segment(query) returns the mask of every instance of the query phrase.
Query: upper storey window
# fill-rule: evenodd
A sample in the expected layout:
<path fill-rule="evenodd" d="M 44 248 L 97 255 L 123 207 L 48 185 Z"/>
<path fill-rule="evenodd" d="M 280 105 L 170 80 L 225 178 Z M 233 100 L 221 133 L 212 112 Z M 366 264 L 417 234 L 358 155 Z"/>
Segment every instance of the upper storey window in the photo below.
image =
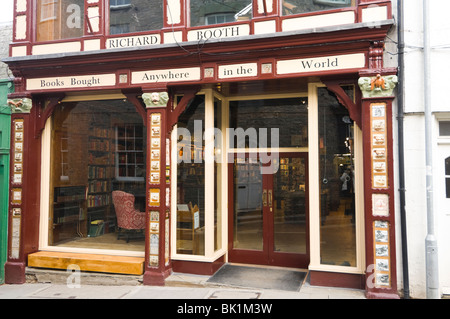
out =
<path fill-rule="evenodd" d="M 109 34 L 113 35 L 118 34 L 131 33 L 145 31 L 158 30 L 163 28 L 163 1 L 133 0 L 110 0 L 110 16 L 109 14 L 110 27 Z"/>
<path fill-rule="evenodd" d="M 211 25 L 239 21 L 251 20 L 252 16 L 252 0 L 190 0 L 190 24 L 192 27 L 197 26 Z"/>
<path fill-rule="evenodd" d="M 328 10 L 345 7 L 349 7 L 355 5 L 355 0 L 286 0 L 282 0 L 282 15 L 289 15 L 298 14 L 317 11 Z"/>
<path fill-rule="evenodd" d="M 83 36 L 84 24 L 84 0 L 37 0 L 37 41 L 44 41 L 64 39 L 79 37 Z"/>

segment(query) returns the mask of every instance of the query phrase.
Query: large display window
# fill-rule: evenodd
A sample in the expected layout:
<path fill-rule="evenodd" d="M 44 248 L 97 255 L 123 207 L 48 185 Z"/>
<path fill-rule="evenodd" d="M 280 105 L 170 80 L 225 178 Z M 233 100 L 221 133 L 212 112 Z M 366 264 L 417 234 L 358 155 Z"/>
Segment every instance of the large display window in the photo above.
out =
<path fill-rule="evenodd" d="M 282 0 L 282 15 L 292 15 L 311 12 L 329 10 L 341 8 L 346 7 L 350 7 L 355 5 L 356 0 L 290 0 L 288 1 Z"/>
<path fill-rule="evenodd" d="M 36 23 L 36 37 L 37 41 L 45 41 L 66 39 L 79 37 L 83 36 L 84 30 L 84 4 L 85 0 L 37 0 Z"/>
<path fill-rule="evenodd" d="M 359 273 L 364 269 L 364 219 L 362 147 L 362 132 L 350 117 L 348 111 L 323 84 L 313 83 L 308 85 L 308 92 L 293 93 L 298 86 L 287 81 L 277 84 L 286 86 L 286 93 L 269 94 L 257 93 L 258 84 L 246 88 L 248 95 L 232 95 L 238 89 L 225 86 L 221 88 L 226 95 L 222 96 L 213 89 L 203 90 L 186 108 L 172 134 L 172 145 L 177 145 L 172 162 L 172 175 L 176 181 L 172 185 L 172 211 L 177 211 L 177 217 L 172 222 L 172 258 L 176 260 L 199 261 L 213 261 L 228 251 L 228 261 L 246 263 L 270 264 L 319 270 Z M 354 98 L 354 86 L 348 86 L 343 88 L 350 98 Z M 268 170 L 267 156 L 271 157 L 271 170 Z M 275 142 L 272 135 L 276 132 L 278 137 Z M 267 133 L 262 139 L 261 133 Z"/>
<path fill-rule="evenodd" d="M 163 28 L 163 1 L 131 0 L 109 0 L 109 34 L 113 35 L 117 34 L 132 33 L 136 32 L 158 30 Z"/>
<path fill-rule="evenodd" d="M 190 0 L 190 18 L 191 16 L 190 25 L 193 26 L 197 26 L 221 24 L 226 23 L 249 20 L 252 18 L 252 0 L 223 0 L 219 1 L 213 0 Z"/>
<path fill-rule="evenodd" d="M 50 159 L 48 187 L 48 222 L 45 241 L 47 246 L 61 248 L 68 250 L 93 249 L 143 252 L 145 245 L 145 212 L 146 132 L 142 118 L 136 111 L 134 106 L 125 100 L 104 100 L 96 101 L 64 102 L 56 108 L 52 117 L 48 122 L 44 139 L 50 149 Z"/>

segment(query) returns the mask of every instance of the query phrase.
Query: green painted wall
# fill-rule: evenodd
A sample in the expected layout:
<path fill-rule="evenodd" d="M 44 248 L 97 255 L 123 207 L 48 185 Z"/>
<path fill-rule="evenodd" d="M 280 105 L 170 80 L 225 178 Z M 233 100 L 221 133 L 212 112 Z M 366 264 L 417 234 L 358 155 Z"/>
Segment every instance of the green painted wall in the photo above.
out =
<path fill-rule="evenodd" d="M 4 265 L 7 259 L 7 248 L 8 216 L 9 181 L 10 143 L 11 111 L 7 103 L 7 94 L 13 92 L 13 83 L 9 80 L 0 80 L 0 284 L 4 284 Z"/>

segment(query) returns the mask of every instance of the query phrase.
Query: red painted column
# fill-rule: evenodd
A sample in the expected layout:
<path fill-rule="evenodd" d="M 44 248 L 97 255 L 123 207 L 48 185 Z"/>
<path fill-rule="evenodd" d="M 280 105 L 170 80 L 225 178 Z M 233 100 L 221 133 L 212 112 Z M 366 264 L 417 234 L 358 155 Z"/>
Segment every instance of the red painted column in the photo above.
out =
<path fill-rule="evenodd" d="M 167 92 L 153 92 L 151 93 L 144 93 L 142 97 L 147 107 L 147 183 L 146 191 L 147 193 L 147 203 L 146 208 L 147 216 L 146 239 L 144 285 L 163 286 L 166 278 L 171 274 L 171 267 L 169 254 L 170 188 L 170 177 L 166 171 L 170 172 L 170 140 L 167 131 L 167 114 L 168 96 Z"/>
<path fill-rule="evenodd" d="M 392 102 L 394 98 L 393 91 L 397 83 L 396 69 L 375 69 L 362 72 L 359 84 L 363 94 L 362 105 L 364 164 L 365 177 L 364 182 L 365 212 L 366 260 L 366 297 L 371 298 L 395 299 L 399 298 L 397 286 L 397 269 L 395 231 L 396 226 L 395 213 L 395 198 L 396 194 L 394 180 L 393 135 L 393 125 Z"/>
<path fill-rule="evenodd" d="M 11 123 L 11 160 L 8 229 L 8 250 L 7 261 L 5 265 L 5 282 L 9 284 L 20 284 L 25 283 L 25 269 L 27 262 L 27 257 L 29 253 L 37 251 L 38 247 L 39 231 L 40 169 L 41 158 L 40 139 L 35 133 L 33 120 L 36 116 L 36 108 L 32 107 L 32 99 L 19 97 L 8 100 L 12 110 Z M 10 95 L 10 97 L 17 97 L 17 95 Z"/>

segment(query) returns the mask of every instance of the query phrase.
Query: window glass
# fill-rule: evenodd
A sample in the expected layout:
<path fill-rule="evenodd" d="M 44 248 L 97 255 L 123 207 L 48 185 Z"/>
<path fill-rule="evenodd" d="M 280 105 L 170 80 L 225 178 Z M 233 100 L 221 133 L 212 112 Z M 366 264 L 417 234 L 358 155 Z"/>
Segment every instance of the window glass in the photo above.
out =
<path fill-rule="evenodd" d="M 145 167 L 140 163 L 145 163 L 146 135 L 142 119 L 131 103 L 121 100 L 110 100 L 106 101 L 91 101 L 63 103 L 56 109 L 52 118 L 53 126 L 51 145 L 51 175 L 50 190 L 52 201 L 49 214 L 49 245 L 82 248 L 143 251 L 145 246 L 144 236 L 145 232 Z M 127 166 L 123 169 L 123 160 Z"/>
<path fill-rule="evenodd" d="M 205 255 L 205 170 L 204 151 L 205 143 L 203 138 L 205 118 L 205 95 L 197 95 L 195 99 L 189 104 L 184 112 L 179 117 L 177 129 L 178 142 L 177 149 L 178 154 L 177 175 L 177 234 L 176 249 L 178 254 Z"/>
<path fill-rule="evenodd" d="M 354 5 L 355 0 L 287 0 L 289 1 L 282 0 L 282 15 L 291 15 L 304 13 L 318 11 L 326 10 L 330 10 L 345 7 L 349 7 Z"/>
<path fill-rule="evenodd" d="M 110 35 L 147 31 L 163 29 L 163 1 L 133 0 L 110 0 Z"/>
<path fill-rule="evenodd" d="M 445 160 L 445 166 L 446 184 L 446 198 L 450 198 L 450 157 Z"/>
<path fill-rule="evenodd" d="M 240 21 L 250 20 L 252 17 L 252 0 L 191 0 L 190 3 L 191 26 L 197 26 L 210 25 Z"/>
<path fill-rule="evenodd" d="M 117 125 L 115 129 L 116 133 L 116 178 L 120 180 L 143 180 L 144 178 L 145 167 L 144 156 L 144 146 L 143 133 L 144 129 L 142 125 L 126 124 L 122 125 Z"/>
<path fill-rule="evenodd" d="M 222 162 L 221 158 L 223 150 L 222 145 L 222 141 L 217 137 L 214 141 L 214 152 L 216 160 L 214 162 L 215 185 L 214 204 L 214 249 L 215 251 L 222 248 L 222 196 L 223 192 L 222 187 Z M 222 123 L 222 101 L 216 98 L 214 100 L 214 128 L 220 128 Z"/>
<path fill-rule="evenodd" d="M 232 101 L 230 103 L 230 127 L 236 130 L 235 139 L 233 143 L 230 147 L 235 148 L 239 148 L 248 147 L 253 148 L 258 147 L 277 147 L 277 145 L 272 145 L 272 141 L 278 140 L 272 134 L 276 133 L 274 129 L 278 129 L 279 141 L 279 147 L 308 147 L 308 105 L 307 98 L 285 98 L 283 99 L 275 99 Z M 261 140 L 256 140 L 260 133 L 260 129 L 266 130 L 266 128 L 272 128 L 267 130 L 267 138 L 266 145 L 261 145 Z M 237 129 L 241 129 L 246 133 L 248 138 L 245 139 L 245 145 L 237 145 L 244 142 L 242 139 L 240 143 L 237 139 L 239 135 Z M 255 138 L 252 139 L 253 134 Z"/>
<path fill-rule="evenodd" d="M 320 185 L 321 224 L 320 228 L 321 236 L 321 263 L 325 264 L 356 267 L 356 239 L 355 216 L 355 184 L 353 134 L 354 123 L 350 118 L 347 109 L 340 104 L 334 94 L 324 88 L 318 88 L 319 107 L 318 120 L 319 125 Z"/>
<path fill-rule="evenodd" d="M 439 122 L 439 135 L 442 136 L 450 136 L 450 121 L 443 121 Z"/>
<path fill-rule="evenodd" d="M 36 19 L 37 27 L 37 41 L 45 41 L 65 39 L 83 36 L 84 22 L 84 0 L 37 0 L 37 15 Z"/>

